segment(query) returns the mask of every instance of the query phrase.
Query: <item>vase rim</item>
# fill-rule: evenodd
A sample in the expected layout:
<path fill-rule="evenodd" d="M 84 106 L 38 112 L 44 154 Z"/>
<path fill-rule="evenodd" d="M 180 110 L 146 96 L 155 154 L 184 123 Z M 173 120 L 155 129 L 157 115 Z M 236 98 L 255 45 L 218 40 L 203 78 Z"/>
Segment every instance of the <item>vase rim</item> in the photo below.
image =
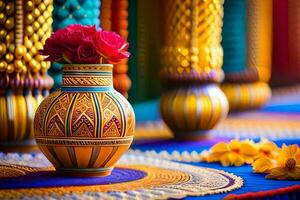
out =
<path fill-rule="evenodd" d="M 63 66 L 102 66 L 109 67 L 113 67 L 113 64 L 63 64 Z"/>

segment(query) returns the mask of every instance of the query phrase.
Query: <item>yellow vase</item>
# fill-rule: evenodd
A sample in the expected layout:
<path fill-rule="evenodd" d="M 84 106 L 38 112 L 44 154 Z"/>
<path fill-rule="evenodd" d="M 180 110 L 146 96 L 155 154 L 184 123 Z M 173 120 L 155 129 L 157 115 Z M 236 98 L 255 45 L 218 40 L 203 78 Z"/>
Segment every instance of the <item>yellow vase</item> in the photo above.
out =
<path fill-rule="evenodd" d="M 131 106 L 125 98 L 113 88 L 112 71 L 112 65 L 63 65 L 63 83 L 61 89 L 49 95 L 40 105 L 37 110 L 34 121 L 35 137 L 37 144 L 41 150 L 60 173 L 75 176 L 102 176 L 109 175 L 114 165 L 120 157 L 129 147 L 133 139 L 135 123 L 135 118 L 133 110 Z"/>

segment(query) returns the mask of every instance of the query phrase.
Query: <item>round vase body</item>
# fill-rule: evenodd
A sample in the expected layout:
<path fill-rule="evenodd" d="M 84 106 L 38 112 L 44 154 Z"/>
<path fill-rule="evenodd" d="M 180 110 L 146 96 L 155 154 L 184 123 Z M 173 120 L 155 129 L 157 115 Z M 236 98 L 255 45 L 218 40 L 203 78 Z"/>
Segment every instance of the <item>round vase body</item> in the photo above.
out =
<path fill-rule="evenodd" d="M 85 65 L 63 65 L 63 85 L 61 89 L 51 94 L 41 103 L 36 112 L 34 122 L 35 138 L 38 145 L 41 150 L 60 173 L 76 176 L 102 176 L 109 175 L 114 165 L 120 157 L 129 147 L 133 139 L 135 123 L 135 118 L 133 110 L 130 104 L 121 94 L 114 90 L 112 78 L 112 65 Z"/>
<path fill-rule="evenodd" d="M 205 85 L 197 86 L 198 85 L 185 86 L 169 90 L 163 93 L 160 102 L 160 112 L 164 121 L 174 134 L 175 138 L 192 140 L 202 138 L 207 135 L 208 130 L 212 129 L 215 125 L 226 117 L 228 112 L 228 103 L 225 95 L 216 84 L 209 84 Z"/>
<path fill-rule="evenodd" d="M 221 84 L 221 88 L 227 98 L 229 103 L 229 107 L 231 111 L 240 111 L 253 109 L 257 109 L 261 107 L 267 103 L 270 100 L 271 96 L 271 90 L 268 84 L 263 82 L 256 82 L 252 83 L 225 83 Z"/>

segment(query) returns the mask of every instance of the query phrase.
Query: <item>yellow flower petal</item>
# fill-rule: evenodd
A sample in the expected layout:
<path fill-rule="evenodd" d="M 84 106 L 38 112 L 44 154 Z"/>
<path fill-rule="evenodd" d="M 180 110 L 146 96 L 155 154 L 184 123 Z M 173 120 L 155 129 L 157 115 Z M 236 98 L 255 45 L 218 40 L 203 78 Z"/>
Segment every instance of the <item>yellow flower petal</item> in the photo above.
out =
<path fill-rule="evenodd" d="M 223 166 L 232 166 L 232 165 L 236 166 L 240 166 L 244 164 L 244 160 L 243 157 L 238 154 L 234 152 L 230 152 L 225 154 L 221 157 L 220 161 Z"/>
<path fill-rule="evenodd" d="M 236 139 L 234 139 L 230 141 L 229 144 L 229 148 L 232 150 L 239 150 L 240 148 L 240 141 Z"/>
<path fill-rule="evenodd" d="M 258 145 L 260 150 L 263 151 L 270 152 L 274 151 L 278 151 L 279 150 L 278 146 L 274 143 L 268 140 L 264 139 L 262 139 Z"/>
<path fill-rule="evenodd" d="M 253 143 L 246 141 L 245 141 L 241 143 L 240 148 L 240 153 L 244 155 L 250 156 L 254 156 L 258 154 L 258 149 Z"/>
<path fill-rule="evenodd" d="M 268 172 L 274 167 L 272 162 L 271 159 L 270 159 L 266 157 L 262 157 L 254 161 L 253 166 L 252 164 L 254 172 L 260 173 L 264 173 Z"/>
<path fill-rule="evenodd" d="M 298 145 L 295 144 L 287 146 L 284 144 L 282 148 L 282 153 L 285 154 L 286 157 L 293 157 L 297 152 L 299 148 Z"/>
<path fill-rule="evenodd" d="M 228 145 L 224 142 L 220 142 L 216 144 L 211 148 L 211 152 L 214 153 L 224 153 L 229 151 L 230 150 Z"/>
<path fill-rule="evenodd" d="M 300 179 L 300 168 L 296 167 L 298 168 L 295 168 L 292 170 L 287 171 L 287 179 L 296 180 Z"/>
<path fill-rule="evenodd" d="M 269 174 L 266 177 L 266 178 L 271 179 L 277 179 L 282 180 L 287 178 L 288 176 L 287 172 L 283 169 L 285 168 L 277 167 L 272 169 L 271 169 Z"/>

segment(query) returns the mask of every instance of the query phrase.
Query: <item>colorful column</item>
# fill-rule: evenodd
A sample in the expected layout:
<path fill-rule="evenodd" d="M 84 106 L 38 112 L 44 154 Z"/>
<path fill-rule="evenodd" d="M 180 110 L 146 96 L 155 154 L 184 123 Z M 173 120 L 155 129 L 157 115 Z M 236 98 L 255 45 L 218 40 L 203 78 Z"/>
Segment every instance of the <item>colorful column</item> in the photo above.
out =
<path fill-rule="evenodd" d="M 38 105 L 42 100 L 44 96 L 48 95 L 49 91 L 53 84 L 53 80 L 49 77 L 47 73 L 50 63 L 44 60 L 43 56 L 39 55 L 38 50 L 42 48 L 45 41 L 51 34 L 52 14 L 53 9 L 52 0 L 33 0 L 26 1 L 22 0 L 6 1 L 1 0 L 0 3 L 0 112 L 0 145 L 15 145 L 20 143 L 33 137 L 33 119 L 35 111 Z"/>
<path fill-rule="evenodd" d="M 101 26 L 103 29 L 113 31 L 121 35 L 126 41 L 128 37 L 128 30 L 127 32 L 128 24 L 128 10 L 127 12 L 128 6 L 128 0 L 108 0 L 106 1 L 102 1 L 101 10 L 100 20 L 101 22 Z M 128 61 L 127 59 L 118 64 L 114 65 L 113 74 L 114 88 L 121 93 L 126 97 L 128 96 L 128 91 L 131 85 L 131 81 L 127 75 L 128 67 L 127 63 Z"/>
<path fill-rule="evenodd" d="M 160 66 L 160 28 L 159 24 L 160 16 L 159 10 L 160 0 L 143 1 L 133 0 L 129 0 L 129 15 L 128 19 L 129 25 L 129 35 L 128 40 L 130 44 L 129 48 L 131 53 L 131 56 L 128 63 L 129 66 L 128 73 L 133 83 L 129 93 L 129 98 L 130 102 L 145 101 L 152 99 L 157 99 L 160 95 L 160 80 L 159 76 Z"/>
<path fill-rule="evenodd" d="M 223 91 L 226 95 L 229 102 L 230 110 L 240 110 L 256 108 L 263 106 L 271 97 L 271 92 L 267 83 L 270 79 L 272 46 L 272 0 L 267 0 L 263 1 L 257 0 L 243 0 L 239 1 L 225 1 L 224 26 L 223 38 L 224 54 L 224 63 L 223 68 L 225 72 L 225 80 L 221 87 Z"/>
<path fill-rule="evenodd" d="M 273 18 L 274 22 L 273 29 L 273 54 L 272 73 L 271 84 L 275 86 L 279 86 L 293 84 L 299 84 L 300 80 L 300 74 L 298 73 L 300 69 L 300 56 L 298 52 L 300 51 L 300 44 L 299 46 L 300 38 L 299 26 L 300 24 L 300 15 L 299 11 L 300 7 L 300 1 L 288 1 L 274 0 L 274 11 Z"/>
<path fill-rule="evenodd" d="M 99 28 L 100 24 L 99 20 L 100 10 L 100 0 L 93 1 L 89 0 L 58 0 L 54 1 L 54 5 L 53 18 L 54 19 L 53 26 L 54 31 L 58 30 L 58 29 L 67 27 L 69 25 L 78 23 L 84 25 L 94 25 Z M 62 83 L 62 65 L 57 63 L 53 63 L 49 71 L 49 75 L 53 76 L 54 82 L 54 86 L 52 90 L 55 90 L 61 87 Z"/>
<path fill-rule="evenodd" d="M 191 139 L 201 137 L 216 125 L 222 119 L 226 117 L 228 110 L 228 104 L 225 96 L 218 86 L 218 84 L 223 78 L 223 72 L 221 68 L 223 60 L 223 52 L 221 44 L 221 40 L 223 9 L 223 0 L 214 0 L 200 1 L 196 0 L 186 1 L 163 0 L 162 3 L 162 42 L 161 56 L 162 62 L 162 68 L 161 73 L 164 89 L 160 103 L 160 110 L 163 119 L 170 129 L 174 132 L 176 137 Z"/>

